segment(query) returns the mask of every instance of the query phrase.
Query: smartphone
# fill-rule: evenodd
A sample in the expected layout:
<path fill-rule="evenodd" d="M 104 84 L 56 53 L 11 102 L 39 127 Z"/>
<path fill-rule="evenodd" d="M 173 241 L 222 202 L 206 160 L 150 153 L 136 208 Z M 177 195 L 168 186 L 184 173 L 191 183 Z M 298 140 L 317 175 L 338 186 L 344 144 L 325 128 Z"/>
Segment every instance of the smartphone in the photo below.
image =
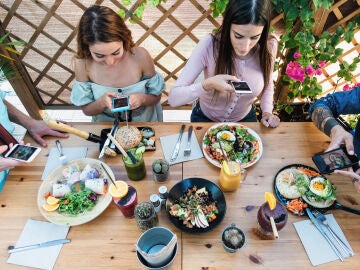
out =
<path fill-rule="evenodd" d="M 25 162 L 31 162 L 39 153 L 41 149 L 41 148 L 33 146 L 29 146 L 25 145 L 16 144 L 6 153 L 5 157 Z"/>
<path fill-rule="evenodd" d="M 358 168 L 358 163 L 359 161 L 357 156 L 355 155 L 349 155 L 347 152 L 345 147 L 341 147 L 337 149 L 336 149 L 326 152 L 314 155 L 312 158 L 313 161 L 319 170 L 321 174 L 327 174 L 331 173 L 335 170 L 340 170 L 344 168 L 351 167 L 354 169 Z"/>
<path fill-rule="evenodd" d="M 252 93 L 252 91 L 247 83 L 248 82 L 242 81 L 238 82 L 232 81 L 230 81 L 230 83 L 233 87 L 236 93 Z"/>
<path fill-rule="evenodd" d="M 120 112 L 125 111 L 130 109 L 129 98 L 129 96 L 121 96 L 117 98 L 113 98 L 112 103 L 112 111 L 115 112 Z"/>

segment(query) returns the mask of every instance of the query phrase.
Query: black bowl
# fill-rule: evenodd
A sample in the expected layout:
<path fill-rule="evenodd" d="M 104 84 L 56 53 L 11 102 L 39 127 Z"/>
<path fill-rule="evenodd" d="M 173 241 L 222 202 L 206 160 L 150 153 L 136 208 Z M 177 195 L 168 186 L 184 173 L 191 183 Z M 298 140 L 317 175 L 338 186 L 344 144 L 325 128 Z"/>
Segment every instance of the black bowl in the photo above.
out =
<path fill-rule="evenodd" d="M 225 215 L 226 211 L 226 201 L 223 193 L 217 185 L 210 181 L 205 179 L 199 178 L 188 178 L 179 182 L 173 186 L 169 192 L 168 197 L 166 203 L 166 213 L 170 221 L 179 229 L 183 231 L 188 233 L 199 234 L 208 232 L 212 230 L 221 223 Z M 199 189 L 205 187 L 209 194 L 213 199 L 216 203 L 219 212 L 217 215 L 216 219 L 210 222 L 208 227 L 204 228 L 199 228 L 195 226 L 191 228 L 186 227 L 181 220 L 177 217 L 173 216 L 169 213 L 170 209 L 174 202 L 180 198 L 188 189 L 195 186 Z"/>

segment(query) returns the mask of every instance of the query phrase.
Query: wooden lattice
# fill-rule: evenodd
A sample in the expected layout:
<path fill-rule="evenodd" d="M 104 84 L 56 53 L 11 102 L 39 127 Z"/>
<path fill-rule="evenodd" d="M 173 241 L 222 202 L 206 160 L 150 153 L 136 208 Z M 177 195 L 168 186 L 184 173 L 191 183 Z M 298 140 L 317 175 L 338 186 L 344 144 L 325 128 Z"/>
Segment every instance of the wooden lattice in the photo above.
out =
<path fill-rule="evenodd" d="M 74 109 L 69 99 L 74 79 L 72 68 L 72 59 L 76 49 L 76 29 L 78 21 L 86 8 L 93 4 L 101 4 L 117 10 L 121 8 L 134 11 L 143 0 L 139 0 L 130 8 L 122 5 L 122 1 L 106 0 L 91 1 L 63 0 L 34 1 L 2 0 L 0 4 L 0 17 L 2 30 L 11 33 L 11 39 L 24 41 L 27 46 L 17 48 L 21 53 L 16 67 L 23 81 L 12 81 L 12 85 L 23 103 L 31 115 L 37 116 L 38 109 Z M 176 79 L 198 41 L 205 35 L 220 25 L 221 18 L 213 19 L 208 1 L 182 0 L 175 1 L 169 0 L 155 8 L 146 8 L 142 22 L 133 17 L 137 24 L 131 24 L 126 17 L 127 24 L 132 31 L 136 45 L 145 47 L 150 53 L 154 59 L 156 69 L 164 76 L 167 86 L 162 101 L 163 106 L 167 107 L 167 95 L 170 88 Z M 360 12 L 360 0 L 339 0 L 330 10 L 317 12 L 319 22 L 315 31 L 332 30 L 338 25 L 343 24 Z M 320 79 L 325 93 L 341 87 L 331 65 L 325 68 L 324 74 Z M 340 57 L 339 62 L 358 56 L 360 51 L 360 32 L 358 31 L 351 45 L 343 43 L 345 53 Z M 272 23 L 279 35 L 283 26 L 283 15 L 274 14 Z M 355 82 L 360 76 L 360 69 L 353 73 Z"/>

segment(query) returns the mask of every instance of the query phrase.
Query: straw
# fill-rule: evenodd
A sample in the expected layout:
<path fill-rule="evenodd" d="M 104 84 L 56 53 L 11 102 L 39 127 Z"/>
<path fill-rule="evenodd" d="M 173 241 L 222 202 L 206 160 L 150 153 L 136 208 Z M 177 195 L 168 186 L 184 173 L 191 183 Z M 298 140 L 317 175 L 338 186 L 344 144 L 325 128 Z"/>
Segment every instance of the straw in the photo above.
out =
<path fill-rule="evenodd" d="M 277 228 L 273 217 L 271 216 L 270 215 L 270 220 L 273 232 L 274 237 L 275 239 L 279 239 L 279 236 Z"/>
<path fill-rule="evenodd" d="M 124 149 L 113 136 L 109 133 L 107 135 L 108 137 L 115 145 L 120 151 L 123 155 L 123 156 L 127 158 L 128 157 L 130 158 L 133 164 L 136 164 L 136 158 L 129 152 L 128 154 Z"/>
<path fill-rule="evenodd" d="M 105 166 L 103 164 L 102 162 L 101 165 L 108 177 L 112 183 L 115 187 L 117 190 L 118 188 L 115 183 L 115 182 L 112 178 L 112 177 Z"/>
<path fill-rule="evenodd" d="M 226 162 L 230 165 L 229 160 L 230 161 L 223 148 L 222 145 L 221 141 L 219 139 L 219 143 L 222 154 Z M 232 173 L 234 173 L 234 169 L 233 166 L 230 166 L 231 168 Z"/>

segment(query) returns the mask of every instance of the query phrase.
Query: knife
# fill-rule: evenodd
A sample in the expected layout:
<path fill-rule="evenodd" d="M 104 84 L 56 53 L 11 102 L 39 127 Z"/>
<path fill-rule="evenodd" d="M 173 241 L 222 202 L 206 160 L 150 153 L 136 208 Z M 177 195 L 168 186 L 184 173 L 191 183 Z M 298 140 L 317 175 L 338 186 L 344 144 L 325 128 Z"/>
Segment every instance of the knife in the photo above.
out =
<path fill-rule="evenodd" d="M 8 253 L 12 253 L 24 251 L 33 249 L 47 247 L 62 244 L 67 243 L 71 241 L 70 239 L 57 239 L 59 240 L 54 240 L 41 243 L 25 246 L 8 249 Z"/>
<path fill-rule="evenodd" d="M 107 147 L 108 147 L 111 141 L 109 137 L 108 136 L 104 143 L 98 158 L 100 159 L 104 156 L 106 148 Z M 115 136 L 116 130 L 117 132 L 119 122 L 118 119 L 115 119 L 114 123 L 110 131 L 110 134 L 113 136 Z"/>
<path fill-rule="evenodd" d="M 175 145 L 175 147 L 172 153 L 170 161 L 171 162 L 175 161 L 179 153 L 181 141 L 183 133 L 185 128 L 185 124 L 184 123 L 181 127 L 179 135 L 177 141 Z"/>
<path fill-rule="evenodd" d="M 310 219 L 315 226 L 320 232 L 322 235 L 327 241 L 330 246 L 341 261 L 344 261 L 344 258 L 335 245 L 328 236 L 325 231 L 321 226 L 321 224 L 320 224 L 312 213 L 310 209 L 309 211 L 309 208 L 306 208 L 306 211 Z"/>

